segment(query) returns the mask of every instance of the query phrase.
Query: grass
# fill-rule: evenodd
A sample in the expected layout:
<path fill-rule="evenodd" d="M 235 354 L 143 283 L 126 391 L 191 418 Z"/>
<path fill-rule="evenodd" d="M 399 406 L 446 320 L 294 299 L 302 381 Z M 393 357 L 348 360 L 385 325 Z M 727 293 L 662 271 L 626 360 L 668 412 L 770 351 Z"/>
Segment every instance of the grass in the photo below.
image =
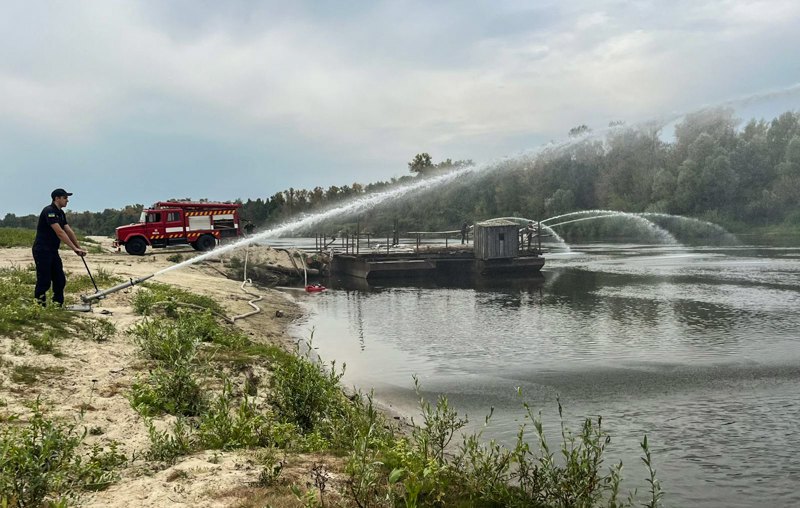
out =
<path fill-rule="evenodd" d="M 173 317 L 177 316 L 177 308 L 182 307 L 192 307 L 211 310 L 209 311 L 220 314 L 224 312 L 221 306 L 213 299 L 161 283 L 149 282 L 142 285 L 133 300 L 134 311 L 138 314 L 148 316 L 160 307 L 167 316 Z"/>
<path fill-rule="evenodd" d="M 117 445 L 113 442 L 108 450 L 96 445 L 87 453 L 80 453 L 79 449 L 86 434 L 77 430 L 76 426 L 59 423 L 45 418 L 37 400 L 33 408 L 33 414 L 27 423 L 21 425 L 17 416 L 11 424 L 4 425 L 0 430 L 0 506 L 16 507 L 53 506 L 65 506 L 83 491 L 103 489 L 118 478 L 117 470 L 127 459 L 117 451 Z"/>
<path fill-rule="evenodd" d="M 92 271 L 92 277 L 90 277 L 88 272 L 79 274 L 67 273 L 67 290 L 72 293 L 82 293 L 91 291 L 93 294 L 96 290 L 95 283 L 100 290 L 115 285 L 125 281 L 121 277 L 114 275 L 102 268 L 95 271 Z M 94 283 L 91 281 L 93 276 Z"/>
<path fill-rule="evenodd" d="M 36 234 L 36 229 L 14 228 L 9 228 L 5 227 L 0 229 L 0 248 L 19 247 L 32 247 Z M 77 237 L 82 246 L 90 253 L 99 253 L 103 252 L 102 247 L 95 241 L 82 235 L 78 234 Z"/>
<path fill-rule="evenodd" d="M 35 230 L 19 228 L 0 228 L 0 247 L 6 248 L 11 247 L 31 247 L 34 241 L 36 232 Z"/>
<path fill-rule="evenodd" d="M 24 339 L 38 354 L 52 354 L 59 357 L 62 353 L 59 344 L 62 338 L 76 335 L 100 342 L 112 337 L 116 331 L 112 323 L 103 319 L 80 319 L 76 314 L 52 305 L 43 308 L 32 297 L 36 279 L 35 272 L 32 265 L 27 268 L 0 268 L 0 336 Z M 93 287 L 88 276 L 70 278 L 67 287 L 67 300 L 74 299 L 75 293 Z M 116 284 L 117 278 L 100 269 L 95 280 L 100 284 Z M 12 345 L 14 351 L 21 352 L 20 345 L 16 343 Z"/>

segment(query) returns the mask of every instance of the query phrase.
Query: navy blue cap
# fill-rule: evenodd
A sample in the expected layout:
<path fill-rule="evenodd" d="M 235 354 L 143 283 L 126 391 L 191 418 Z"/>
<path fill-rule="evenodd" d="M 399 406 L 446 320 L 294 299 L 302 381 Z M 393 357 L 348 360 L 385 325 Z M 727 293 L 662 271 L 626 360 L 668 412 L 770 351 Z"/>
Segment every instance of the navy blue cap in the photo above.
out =
<path fill-rule="evenodd" d="M 57 188 L 51 192 L 51 198 L 54 199 L 58 197 L 66 196 L 70 196 L 74 194 L 68 192 L 62 188 Z"/>

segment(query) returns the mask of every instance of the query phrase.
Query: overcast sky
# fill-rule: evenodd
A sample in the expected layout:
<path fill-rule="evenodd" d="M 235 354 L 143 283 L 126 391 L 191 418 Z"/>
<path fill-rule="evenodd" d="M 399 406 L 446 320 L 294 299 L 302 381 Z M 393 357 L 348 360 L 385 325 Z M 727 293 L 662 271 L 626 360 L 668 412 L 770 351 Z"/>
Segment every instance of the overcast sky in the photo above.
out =
<path fill-rule="evenodd" d="M 97 211 L 179 197 L 221 200 L 267 197 L 283 189 L 371 182 L 408 174 L 407 162 L 424 150 L 437 161 L 447 158 L 486 161 L 514 155 L 564 137 L 571 127 L 584 123 L 597 130 L 618 119 L 630 124 L 753 96 L 741 114 L 771 117 L 777 112 L 800 109 L 800 1 L 688 0 L 652 1 L 591 0 L 387 1 L 69 1 L 1 0 L 0 5 L 0 215 L 39 213 L 55 186 L 74 192 L 69 209 Z"/>

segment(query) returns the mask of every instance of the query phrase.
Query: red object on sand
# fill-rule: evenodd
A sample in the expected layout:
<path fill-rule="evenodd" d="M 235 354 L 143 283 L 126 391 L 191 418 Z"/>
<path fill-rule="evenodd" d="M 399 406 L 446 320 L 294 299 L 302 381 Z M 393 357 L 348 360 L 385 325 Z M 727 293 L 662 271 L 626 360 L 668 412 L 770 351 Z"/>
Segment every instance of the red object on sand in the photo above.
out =
<path fill-rule="evenodd" d="M 304 289 L 308 292 L 319 292 L 324 291 L 328 288 L 319 284 L 314 284 L 312 285 L 307 285 Z"/>

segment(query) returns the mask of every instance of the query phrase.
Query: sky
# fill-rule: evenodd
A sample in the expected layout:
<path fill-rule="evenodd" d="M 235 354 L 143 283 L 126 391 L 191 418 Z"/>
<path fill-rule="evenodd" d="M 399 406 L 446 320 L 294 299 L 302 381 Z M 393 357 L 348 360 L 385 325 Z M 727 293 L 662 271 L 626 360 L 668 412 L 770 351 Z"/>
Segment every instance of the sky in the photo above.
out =
<path fill-rule="evenodd" d="M 306 1 L 116 0 L 74 1 L 0 0 L 0 216 L 39 213 L 56 186 L 74 193 L 68 209 L 96 211 L 175 198 L 222 200 L 266 198 L 282 190 L 370 183 L 408 174 L 408 163 L 416 153 L 428 152 L 436 162 L 449 158 L 487 162 L 520 154 L 564 137 L 572 127 L 583 124 L 602 130 L 613 120 L 632 125 L 720 104 L 734 105 L 740 117 L 771 118 L 784 111 L 800 109 L 800 2 L 793 0 L 756 1 L 732 0 L 576 0 Z"/>

